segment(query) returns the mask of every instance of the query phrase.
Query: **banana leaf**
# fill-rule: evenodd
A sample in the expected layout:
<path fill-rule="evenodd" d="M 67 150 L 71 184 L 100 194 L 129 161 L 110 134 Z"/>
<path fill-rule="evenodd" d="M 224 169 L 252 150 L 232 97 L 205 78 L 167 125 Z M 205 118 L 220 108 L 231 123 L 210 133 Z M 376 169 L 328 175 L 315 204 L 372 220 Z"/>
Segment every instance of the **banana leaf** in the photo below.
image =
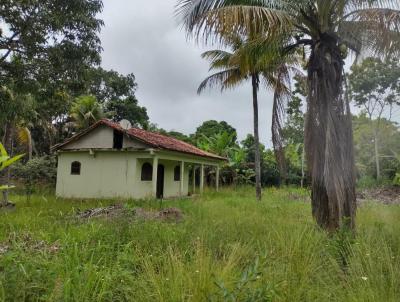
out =
<path fill-rule="evenodd" d="M 8 190 L 16 187 L 14 186 L 3 185 L 1 186 L 0 187 L 0 191 Z"/>
<path fill-rule="evenodd" d="M 21 154 L 19 155 L 18 155 L 14 157 L 9 159 L 2 162 L 0 160 L 0 171 L 1 171 L 15 162 L 19 160 L 24 156 L 25 156 L 25 154 Z"/>
<path fill-rule="evenodd" d="M 0 155 L 3 156 L 8 156 L 7 152 L 3 145 L 0 143 Z"/>

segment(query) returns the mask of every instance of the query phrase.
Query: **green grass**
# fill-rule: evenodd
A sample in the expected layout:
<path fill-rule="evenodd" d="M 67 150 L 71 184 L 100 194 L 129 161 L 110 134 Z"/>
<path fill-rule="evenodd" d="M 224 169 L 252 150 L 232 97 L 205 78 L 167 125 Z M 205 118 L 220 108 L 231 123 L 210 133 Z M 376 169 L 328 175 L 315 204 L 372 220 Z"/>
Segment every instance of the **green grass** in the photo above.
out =
<path fill-rule="evenodd" d="M 11 301 L 242 301 L 400 301 L 400 206 L 364 205 L 358 212 L 357 234 L 354 239 L 342 234 L 332 237 L 317 229 L 311 217 L 310 205 L 301 199 L 308 193 L 297 189 L 269 189 L 264 191 L 262 204 L 254 201 L 252 189 L 226 190 L 220 193 L 209 192 L 200 198 L 164 202 L 161 207 L 180 207 L 186 215 L 182 223 L 171 223 L 155 221 L 133 221 L 129 219 L 94 219 L 87 221 L 78 221 L 72 217 L 77 208 L 82 209 L 114 203 L 95 201 L 67 201 L 36 195 L 28 205 L 23 196 L 12 196 L 18 207 L 14 212 L 0 213 L 0 246 L 8 245 L 9 251 L 0 256 L 0 300 Z M 160 207 L 158 202 L 132 202 L 127 206 Z"/>

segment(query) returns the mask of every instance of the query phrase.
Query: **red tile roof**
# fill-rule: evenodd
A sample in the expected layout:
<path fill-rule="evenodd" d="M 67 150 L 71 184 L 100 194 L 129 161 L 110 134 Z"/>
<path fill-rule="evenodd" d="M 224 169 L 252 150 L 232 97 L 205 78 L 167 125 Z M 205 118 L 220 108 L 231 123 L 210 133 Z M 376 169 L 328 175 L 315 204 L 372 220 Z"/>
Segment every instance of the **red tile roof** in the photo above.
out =
<path fill-rule="evenodd" d="M 130 137 L 138 140 L 156 149 L 174 151 L 204 157 L 221 160 L 226 160 L 226 158 L 207 152 L 187 143 L 177 139 L 167 136 L 137 128 L 124 129 L 117 123 L 111 121 L 107 119 L 102 119 L 94 124 L 90 127 L 75 135 L 69 139 L 62 143 L 57 145 L 52 148 L 54 150 L 58 150 L 69 143 L 78 139 L 91 131 L 101 125 L 104 125 L 116 130 L 123 132 Z"/>

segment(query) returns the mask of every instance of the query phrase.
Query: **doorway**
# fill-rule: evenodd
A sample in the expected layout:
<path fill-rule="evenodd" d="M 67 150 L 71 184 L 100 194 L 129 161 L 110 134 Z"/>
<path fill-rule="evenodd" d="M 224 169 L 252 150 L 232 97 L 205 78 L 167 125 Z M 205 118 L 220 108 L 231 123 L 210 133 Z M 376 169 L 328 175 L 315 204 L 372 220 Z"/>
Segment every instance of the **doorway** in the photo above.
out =
<path fill-rule="evenodd" d="M 164 166 L 160 164 L 158 165 L 157 174 L 157 189 L 156 196 L 158 199 L 162 199 L 164 194 Z"/>

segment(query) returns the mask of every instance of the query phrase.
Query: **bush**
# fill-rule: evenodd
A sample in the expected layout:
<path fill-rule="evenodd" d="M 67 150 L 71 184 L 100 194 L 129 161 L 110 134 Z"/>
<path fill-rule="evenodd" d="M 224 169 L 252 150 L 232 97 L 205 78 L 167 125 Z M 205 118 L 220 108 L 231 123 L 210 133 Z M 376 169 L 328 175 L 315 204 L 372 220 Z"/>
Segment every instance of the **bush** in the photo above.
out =
<path fill-rule="evenodd" d="M 28 196 L 33 193 L 38 191 L 40 189 L 47 187 L 53 187 L 56 181 L 57 169 L 56 158 L 53 156 L 45 156 L 41 157 L 34 158 L 23 164 L 18 164 L 13 167 L 13 175 L 16 179 L 20 181 L 25 185 L 25 189 Z"/>
<path fill-rule="evenodd" d="M 398 173 L 396 173 L 396 175 L 393 181 L 393 184 L 397 186 L 400 186 L 400 172 Z"/>

